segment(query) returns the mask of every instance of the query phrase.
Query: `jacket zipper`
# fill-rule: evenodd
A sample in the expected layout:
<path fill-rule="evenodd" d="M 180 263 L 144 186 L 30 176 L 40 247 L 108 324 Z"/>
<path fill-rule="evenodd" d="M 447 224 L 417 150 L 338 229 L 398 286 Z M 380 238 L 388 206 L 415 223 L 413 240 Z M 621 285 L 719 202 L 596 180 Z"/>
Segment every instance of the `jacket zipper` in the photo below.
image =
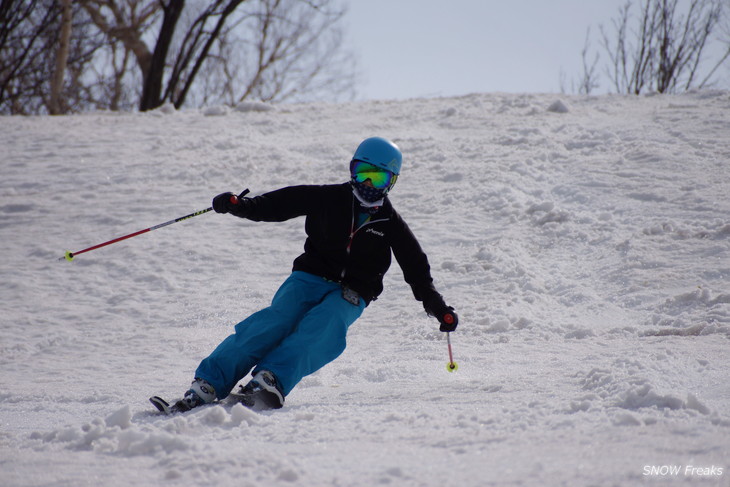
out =
<path fill-rule="evenodd" d="M 351 251 L 351 247 L 356 233 L 366 226 L 370 224 L 385 221 L 387 221 L 387 218 L 383 218 L 376 220 L 367 221 L 355 229 L 355 218 L 354 201 L 353 203 L 351 213 L 351 228 L 348 243 L 346 249 L 346 258 L 349 262 L 349 258 Z M 345 266 L 342 270 L 340 277 L 341 282 L 343 280 L 346 274 L 347 267 Z"/>

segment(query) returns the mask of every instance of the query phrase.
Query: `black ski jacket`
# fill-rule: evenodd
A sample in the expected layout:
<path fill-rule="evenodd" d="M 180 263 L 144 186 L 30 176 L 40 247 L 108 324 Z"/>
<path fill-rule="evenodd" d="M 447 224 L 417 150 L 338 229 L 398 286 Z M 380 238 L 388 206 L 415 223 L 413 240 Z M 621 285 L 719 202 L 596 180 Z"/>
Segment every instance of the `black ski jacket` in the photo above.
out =
<path fill-rule="evenodd" d="M 355 229 L 356 209 L 359 204 L 354 195 L 350 183 L 333 185 L 308 185 L 287 187 L 251 198 L 246 207 L 245 213 L 236 215 L 255 221 L 278 222 L 305 215 L 305 229 L 307 236 L 304 246 L 304 253 L 295 259 L 293 265 L 293 271 L 304 271 L 343 284 L 360 294 L 368 304 L 377 298 L 383 289 L 383 277 L 391 263 L 391 251 L 402 269 L 405 280 L 411 287 L 416 300 L 423 302 L 424 308 L 430 315 L 435 315 L 445 307 L 442 296 L 435 290 L 427 257 L 414 235 L 386 197 L 384 203 L 367 223 Z"/>

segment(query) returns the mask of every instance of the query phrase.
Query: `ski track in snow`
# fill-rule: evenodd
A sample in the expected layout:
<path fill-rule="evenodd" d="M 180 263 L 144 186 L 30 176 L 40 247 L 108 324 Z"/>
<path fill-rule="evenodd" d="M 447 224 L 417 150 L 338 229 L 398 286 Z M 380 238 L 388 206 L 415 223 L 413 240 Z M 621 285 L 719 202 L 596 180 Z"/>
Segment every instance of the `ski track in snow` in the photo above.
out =
<path fill-rule="evenodd" d="M 184 483 L 245 486 L 331 485 L 335 486 L 730 485 L 730 388 L 729 384 L 730 277 L 730 93 L 714 91 L 682 95 L 634 97 L 479 94 L 453 98 L 269 106 L 256 104 L 175 112 L 168 107 L 146 114 L 99 113 L 61 117 L 0 117 L 0 236 L 5 247 L 0 282 L 0 426 L 2 486 L 173 485 Z M 246 188 L 257 194 L 288 185 L 344 182 L 352 152 L 361 140 L 373 134 L 392 138 L 404 151 L 404 169 L 391 198 L 427 250 L 437 286 L 462 317 L 452 340 L 459 372 L 448 374 L 445 338 L 414 299 L 395 262 L 385 280 L 385 292 L 351 329 L 347 351 L 336 361 L 300 383 L 281 411 L 254 413 L 240 406 L 218 405 L 170 418 L 153 415 L 147 396 L 177 397 L 185 390 L 198 363 L 248 314 L 266 306 L 302 248 L 303 220 L 263 225 L 211 213 L 61 262 L 65 250 L 75 251 L 209 206 L 214 194 Z M 724 474 L 645 476 L 645 465 L 718 466 Z"/>

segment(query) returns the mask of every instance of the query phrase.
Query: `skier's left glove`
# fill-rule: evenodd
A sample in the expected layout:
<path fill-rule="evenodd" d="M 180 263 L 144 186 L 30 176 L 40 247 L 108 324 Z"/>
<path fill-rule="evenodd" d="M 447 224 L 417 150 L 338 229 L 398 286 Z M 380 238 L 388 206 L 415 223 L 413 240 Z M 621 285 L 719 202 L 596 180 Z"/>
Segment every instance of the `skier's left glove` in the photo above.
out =
<path fill-rule="evenodd" d="M 454 331 L 457 327 L 458 323 L 458 316 L 453 307 L 447 306 L 438 311 L 435 315 L 438 320 L 440 324 L 439 330 L 442 332 L 450 332 Z"/>

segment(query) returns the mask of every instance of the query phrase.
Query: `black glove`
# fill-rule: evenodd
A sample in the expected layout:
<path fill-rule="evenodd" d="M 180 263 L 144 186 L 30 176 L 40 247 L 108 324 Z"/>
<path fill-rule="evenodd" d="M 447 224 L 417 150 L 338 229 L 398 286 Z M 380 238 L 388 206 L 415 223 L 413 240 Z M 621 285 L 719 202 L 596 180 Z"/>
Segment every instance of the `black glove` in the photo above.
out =
<path fill-rule="evenodd" d="M 438 320 L 440 324 L 439 330 L 442 332 L 453 332 L 457 328 L 458 322 L 458 316 L 454 310 L 454 307 L 447 306 L 443 308 L 435 315 Z"/>
<path fill-rule="evenodd" d="M 226 213 L 230 213 L 240 217 L 246 217 L 251 207 L 251 199 L 243 196 L 248 193 L 248 188 L 239 195 L 237 196 L 230 192 L 222 193 L 213 198 L 212 206 L 215 212 L 224 214 Z"/>
<path fill-rule="evenodd" d="M 212 206 L 215 212 L 224 214 L 229 212 L 234 205 L 231 200 L 232 197 L 234 197 L 234 194 L 230 192 L 226 192 L 218 195 L 214 197 L 212 202 Z"/>

